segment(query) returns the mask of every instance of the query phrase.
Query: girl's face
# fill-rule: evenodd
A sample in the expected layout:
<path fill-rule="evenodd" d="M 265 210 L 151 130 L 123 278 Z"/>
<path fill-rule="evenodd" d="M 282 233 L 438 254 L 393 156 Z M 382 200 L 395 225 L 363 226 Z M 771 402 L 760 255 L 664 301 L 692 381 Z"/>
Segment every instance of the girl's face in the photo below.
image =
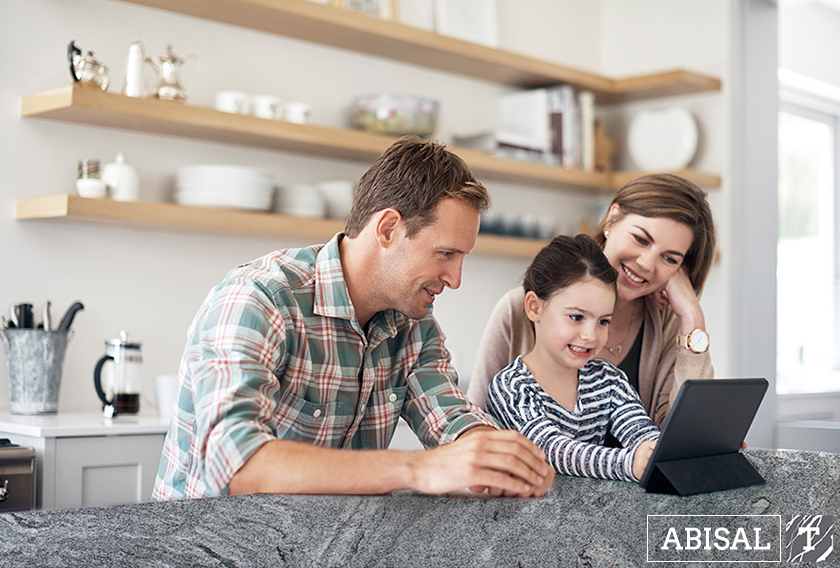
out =
<path fill-rule="evenodd" d="M 604 247 L 604 253 L 612 266 L 618 271 L 617 292 L 618 298 L 624 301 L 629 301 L 653 293 L 666 283 L 682 266 L 685 255 L 693 243 L 693 230 L 684 223 L 663 217 L 650 218 L 632 214 L 628 214 L 616 222 L 607 224 L 608 235 Z M 617 216 L 617 205 L 610 212 L 610 216 Z"/>
<path fill-rule="evenodd" d="M 579 369 L 603 348 L 608 338 L 609 323 L 612 316 L 615 300 L 615 293 L 612 287 L 596 279 L 586 278 L 556 292 L 546 301 L 542 300 L 532 292 L 528 292 L 525 302 L 527 316 L 535 323 L 537 342 L 544 352 L 565 368 Z"/>

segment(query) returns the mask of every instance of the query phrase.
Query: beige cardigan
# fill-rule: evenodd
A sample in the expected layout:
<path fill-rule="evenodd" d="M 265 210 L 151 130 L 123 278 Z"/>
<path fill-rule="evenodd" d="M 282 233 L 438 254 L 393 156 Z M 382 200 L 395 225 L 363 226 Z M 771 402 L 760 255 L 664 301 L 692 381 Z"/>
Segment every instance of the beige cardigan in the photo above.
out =
<path fill-rule="evenodd" d="M 650 297 L 645 297 L 646 312 L 639 369 L 639 395 L 649 416 L 661 427 L 664 423 L 682 385 L 688 379 L 714 379 L 714 371 L 709 353 L 697 354 L 689 353 L 675 344 L 681 322 L 669 307 L 662 312 Z M 485 407 L 489 383 L 496 373 L 514 361 L 517 356 L 527 354 L 533 348 L 535 339 L 530 321 L 526 317 L 524 307 L 524 291 L 522 287 L 518 287 L 505 294 L 495 306 L 484 332 L 478 351 L 476 364 L 468 386 L 467 394 L 471 401 L 481 407 Z"/>

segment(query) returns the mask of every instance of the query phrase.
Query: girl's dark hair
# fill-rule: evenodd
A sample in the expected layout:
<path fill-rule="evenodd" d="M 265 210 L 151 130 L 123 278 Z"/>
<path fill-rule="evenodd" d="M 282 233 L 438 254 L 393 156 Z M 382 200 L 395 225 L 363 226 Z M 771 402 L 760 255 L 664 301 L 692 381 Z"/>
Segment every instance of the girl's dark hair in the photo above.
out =
<path fill-rule="evenodd" d="M 525 293 L 532 291 L 541 299 L 546 301 L 557 291 L 572 285 L 588 276 L 615 288 L 618 273 L 611 265 L 596 242 L 588 235 L 580 234 L 574 237 L 563 235 L 557 236 L 537 254 L 525 274 L 523 282 Z"/>

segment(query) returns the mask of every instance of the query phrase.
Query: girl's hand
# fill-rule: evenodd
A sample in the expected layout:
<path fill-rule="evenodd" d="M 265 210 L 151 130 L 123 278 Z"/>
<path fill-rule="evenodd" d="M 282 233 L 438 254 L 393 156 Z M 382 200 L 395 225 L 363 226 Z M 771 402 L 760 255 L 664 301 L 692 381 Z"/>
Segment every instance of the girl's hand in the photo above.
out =
<path fill-rule="evenodd" d="M 633 460 L 632 473 L 636 480 L 640 480 L 647 466 L 653 452 L 656 442 L 654 441 L 644 441 L 636 449 Z"/>
<path fill-rule="evenodd" d="M 653 299 L 661 310 L 670 305 L 674 312 L 681 320 L 681 327 L 682 333 L 686 334 L 696 329 L 705 329 L 705 321 L 703 312 L 696 294 L 685 270 L 682 266 L 666 283 L 653 293 Z"/>

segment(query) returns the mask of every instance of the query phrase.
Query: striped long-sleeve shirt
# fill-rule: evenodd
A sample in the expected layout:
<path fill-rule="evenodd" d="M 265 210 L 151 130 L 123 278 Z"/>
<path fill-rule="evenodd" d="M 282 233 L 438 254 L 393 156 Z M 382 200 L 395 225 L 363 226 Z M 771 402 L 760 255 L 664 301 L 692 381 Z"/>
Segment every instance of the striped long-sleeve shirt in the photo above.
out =
<path fill-rule="evenodd" d="M 633 457 L 637 446 L 643 441 L 659 439 L 659 429 L 646 414 L 639 398 L 621 371 L 607 361 L 596 359 L 589 361 L 579 372 L 578 398 L 573 413 L 560 405 L 543 390 L 520 356 L 512 364 L 498 373 L 491 382 L 486 409 L 507 428 L 518 430 L 536 444 L 546 453 L 548 462 L 557 472 L 567 475 L 629 481 L 637 481 L 632 474 Z M 609 448 L 602 445 L 608 430 L 623 444 L 624 448 Z"/>

